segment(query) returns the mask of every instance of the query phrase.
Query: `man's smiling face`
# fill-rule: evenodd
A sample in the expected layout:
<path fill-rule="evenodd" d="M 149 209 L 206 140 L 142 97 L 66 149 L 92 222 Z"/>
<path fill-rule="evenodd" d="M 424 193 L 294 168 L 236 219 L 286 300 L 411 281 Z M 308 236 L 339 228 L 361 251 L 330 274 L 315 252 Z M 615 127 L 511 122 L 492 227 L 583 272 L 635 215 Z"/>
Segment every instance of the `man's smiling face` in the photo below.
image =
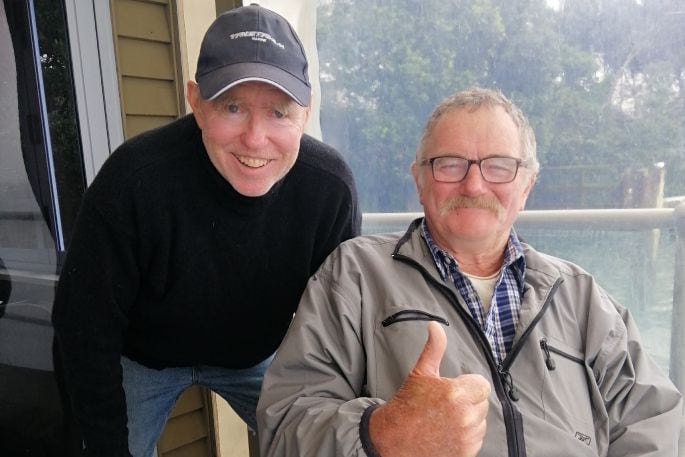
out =
<path fill-rule="evenodd" d="M 254 197 L 266 194 L 274 184 L 283 178 L 293 166 L 298 156 L 300 141 L 309 112 L 309 108 L 300 106 L 285 93 L 271 85 L 259 82 L 246 82 L 231 88 L 214 101 L 201 99 L 198 86 L 190 81 L 187 87 L 188 99 L 202 133 L 203 141 L 211 161 L 220 174 L 241 194 Z"/>

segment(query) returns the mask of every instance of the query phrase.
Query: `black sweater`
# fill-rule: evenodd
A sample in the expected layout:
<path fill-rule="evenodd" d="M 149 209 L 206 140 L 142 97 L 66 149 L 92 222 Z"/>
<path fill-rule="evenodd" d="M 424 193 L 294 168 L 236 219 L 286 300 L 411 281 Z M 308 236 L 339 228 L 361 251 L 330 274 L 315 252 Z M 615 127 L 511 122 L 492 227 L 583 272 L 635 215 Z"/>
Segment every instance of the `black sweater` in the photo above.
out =
<path fill-rule="evenodd" d="M 275 351 L 286 331 L 309 276 L 341 241 L 359 234 L 361 221 L 352 174 L 335 149 L 304 135 L 297 161 L 288 174 L 263 197 L 246 197 L 236 192 L 211 164 L 192 115 L 127 141 L 108 159 L 86 193 L 58 286 L 52 315 L 58 344 L 61 349 L 68 388 L 88 443 L 116 456 L 116 447 L 126 445 L 126 417 L 119 361 L 121 354 L 152 368 L 205 364 L 234 368 L 252 367 Z"/>

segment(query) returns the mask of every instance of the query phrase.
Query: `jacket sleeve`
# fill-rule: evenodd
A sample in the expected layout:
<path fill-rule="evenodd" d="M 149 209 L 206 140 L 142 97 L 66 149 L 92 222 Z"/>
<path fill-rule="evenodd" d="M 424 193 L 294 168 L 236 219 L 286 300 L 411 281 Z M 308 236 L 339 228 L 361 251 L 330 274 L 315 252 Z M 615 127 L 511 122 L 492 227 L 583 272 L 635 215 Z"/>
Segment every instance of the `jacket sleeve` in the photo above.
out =
<path fill-rule="evenodd" d="M 678 439 L 682 423 L 682 396 L 668 378 L 644 351 L 636 325 L 627 309 L 613 302 L 610 298 L 605 296 L 612 303 L 618 312 L 613 326 L 604 341 L 593 365 L 593 371 L 604 403 L 607 410 L 609 425 L 609 449 L 608 456 L 613 457 L 657 457 L 676 456 L 678 452 Z"/>
<path fill-rule="evenodd" d="M 127 420 L 120 359 L 122 352 L 122 336 L 127 326 L 127 311 L 137 291 L 138 272 L 133 253 L 134 242 L 131 237 L 118 232 L 105 219 L 100 211 L 86 198 L 82 207 L 58 284 L 52 316 L 57 347 L 67 393 L 83 436 L 85 456 L 129 456 L 126 424 Z"/>
<path fill-rule="evenodd" d="M 320 457 L 341 456 L 366 456 L 360 437 L 360 422 L 366 409 L 383 400 L 363 397 L 366 369 L 366 359 L 362 341 L 359 305 L 359 293 L 353 290 L 344 290 L 328 276 L 325 263 L 323 268 L 310 279 L 290 329 L 266 374 L 257 411 L 261 452 L 264 457 L 281 456 Z"/>

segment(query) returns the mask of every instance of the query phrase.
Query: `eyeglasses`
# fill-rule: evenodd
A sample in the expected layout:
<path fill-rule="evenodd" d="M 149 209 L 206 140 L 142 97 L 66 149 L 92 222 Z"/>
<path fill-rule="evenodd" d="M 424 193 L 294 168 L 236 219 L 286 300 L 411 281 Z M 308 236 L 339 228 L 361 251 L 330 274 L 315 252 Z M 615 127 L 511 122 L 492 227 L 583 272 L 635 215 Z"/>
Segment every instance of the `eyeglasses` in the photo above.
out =
<path fill-rule="evenodd" d="M 487 182 L 492 183 L 508 183 L 513 181 L 516 177 L 519 167 L 527 167 L 526 161 L 512 157 L 501 157 L 495 156 L 477 160 L 470 160 L 462 157 L 454 156 L 440 156 L 420 161 L 420 165 L 425 166 L 431 165 L 433 177 L 436 181 L 441 182 L 454 183 L 462 181 L 467 175 L 472 164 L 478 164 L 483 179 Z"/>

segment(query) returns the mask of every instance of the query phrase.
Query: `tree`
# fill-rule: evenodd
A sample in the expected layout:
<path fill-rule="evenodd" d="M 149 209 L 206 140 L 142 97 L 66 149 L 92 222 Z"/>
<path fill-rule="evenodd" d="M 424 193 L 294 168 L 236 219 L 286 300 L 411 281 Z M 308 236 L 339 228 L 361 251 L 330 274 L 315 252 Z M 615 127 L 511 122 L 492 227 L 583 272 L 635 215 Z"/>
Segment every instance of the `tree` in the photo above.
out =
<path fill-rule="evenodd" d="M 408 170 L 426 117 L 438 101 L 453 91 L 473 85 L 499 88 L 523 108 L 537 132 L 539 158 L 544 168 L 572 165 L 597 167 L 610 173 L 597 179 L 615 182 L 625 167 L 645 166 L 657 161 L 665 161 L 670 174 L 683 177 L 682 152 L 685 142 L 683 83 L 685 79 L 685 33 L 679 23 L 683 18 L 675 0 L 644 1 L 626 0 L 568 0 L 553 8 L 544 0 L 410 0 L 380 1 L 333 0 L 320 3 L 318 36 L 323 97 L 322 124 L 325 139 L 342 149 L 357 176 L 364 211 L 391 211 L 419 209 Z M 685 179 L 668 179 L 667 194 L 685 194 Z"/>

